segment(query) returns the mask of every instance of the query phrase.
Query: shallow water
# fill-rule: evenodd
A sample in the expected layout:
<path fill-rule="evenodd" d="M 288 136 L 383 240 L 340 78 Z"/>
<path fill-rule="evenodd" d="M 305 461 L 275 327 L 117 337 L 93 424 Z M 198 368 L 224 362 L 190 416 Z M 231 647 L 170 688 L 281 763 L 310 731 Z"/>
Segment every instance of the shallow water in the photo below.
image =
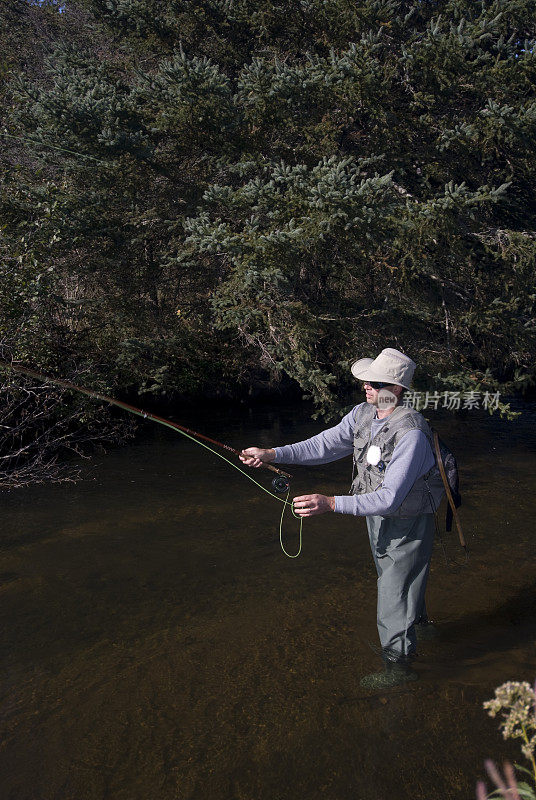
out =
<path fill-rule="evenodd" d="M 1 695 L 0 797 L 11 800 L 286 800 L 292 798 L 343 800 L 470 799 L 486 758 L 521 760 L 517 745 L 501 740 L 496 721 L 488 718 L 481 705 L 503 681 L 536 678 L 536 549 L 534 545 L 536 408 L 525 405 L 522 419 L 512 424 L 470 412 L 463 418 L 431 415 L 461 464 L 464 504 L 460 513 L 472 555 L 466 567 L 454 532 L 437 539 L 428 592 L 429 612 L 441 628 L 441 639 L 420 646 L 420 682 L 390 692 L 368 693 L 359 688 L 359 676 L 376 668 L 375 577 L 364 520 L 334 515 L 305 520 L 303 554 L 293 561 L 282 554 L 278 539 L 280 505 L 217 458 L 167 429 L 148 428 L 136 443 L 84 465 L 84 478 L 79 484 L 38 487 L 4 494 L 0 562 L 2 672 Z M 228 411 L 181 418 L 184 423 L 237 447 L 295 442 L 322 429 L 305 407 Z M 348 491 L 351 462 L 345 460 L 321 468 L 294 467 L 293 494 L 315 491 L 342 494 Z M 297 542 L 297 523 L 289 517 L 285 524 L 286 545 L 292 551 Z M 255 470 L 255 477 L 269 487 L 269 474 Z"/>

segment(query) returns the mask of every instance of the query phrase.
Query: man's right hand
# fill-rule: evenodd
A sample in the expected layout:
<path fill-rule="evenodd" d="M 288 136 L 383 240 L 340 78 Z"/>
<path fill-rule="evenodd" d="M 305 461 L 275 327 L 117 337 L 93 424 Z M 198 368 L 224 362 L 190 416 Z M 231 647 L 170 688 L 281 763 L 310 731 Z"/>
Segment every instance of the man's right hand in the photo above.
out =
<path fill-rule="evenodd" d="M 269 463 L 275 459 L 275 450 L 270 448 L 265 449 L 254 447 L 250 447 L 243 450 L 239 456 L 240 460 L 249 467 L 261 467 L 265 463 Z"/>

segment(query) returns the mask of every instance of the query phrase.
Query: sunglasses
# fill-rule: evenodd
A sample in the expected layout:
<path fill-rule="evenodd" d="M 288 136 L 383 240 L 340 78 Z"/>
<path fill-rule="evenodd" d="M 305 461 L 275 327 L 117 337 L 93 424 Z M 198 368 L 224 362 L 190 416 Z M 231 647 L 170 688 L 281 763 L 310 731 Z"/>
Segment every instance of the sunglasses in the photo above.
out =
<path fill-rule="evenodd" d="M 375 390 L 379 390 L 391 385 L 393 385 L 385 382 L 383 382 L 366 381 L 363 385 L 365 385 L 365 383 L 373 389 Z"/>

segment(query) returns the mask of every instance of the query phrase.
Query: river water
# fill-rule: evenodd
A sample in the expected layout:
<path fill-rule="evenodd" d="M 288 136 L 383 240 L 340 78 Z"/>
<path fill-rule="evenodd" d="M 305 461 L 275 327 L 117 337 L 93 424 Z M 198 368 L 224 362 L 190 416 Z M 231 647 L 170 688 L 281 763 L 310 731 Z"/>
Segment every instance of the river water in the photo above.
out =
<path fill-rule="evenodd" d="M 419 682 L 390 691 L 371 693 L 359 688 L 359 677 L 379 667 L 375 621 L 376 580 L 363 520 L 334 514 L 305 520 L 302 556 L 293 560 L 284 556 L 278 543 L 280 504 L 213 455 L 166 429 L 148 426 L 134 443 L 84 465 L 80 483 L 28 488 L 3 495 L 0 573 L 2 671 L 1 694 L 0 796 L 6 800 L 335 800 L 459 800 L 472 797 L 486 757 L 522 761 L 517 744 L 503 741 L 496 724 L 481 707 L 501 682 L 536 678 L 536 590 L 535 503 L 536 406 L 524 405 L 521 419 L 509 423 L 472 411 L 463 416 L 429 415 L 459 459 L 464 502 L 460 513 L 472 556 L 466 566 L 454 532 L 436 540 L 427 604 L 442 636 L 419 647 Z M 306 406 L 213 410 L 182 415 L 182 422 L 236 447 L 276 445 L 299 440 L 321 430 Z M 347 459 L 322 467 L 294 467 L 293 492 L 347 493 L 352 463 Z M 297 522 L 289 516 L 284 527 L 287 550 L 297 546 Z M 257 469 L 254 476 L 269 488 L 269 473 Z"/>

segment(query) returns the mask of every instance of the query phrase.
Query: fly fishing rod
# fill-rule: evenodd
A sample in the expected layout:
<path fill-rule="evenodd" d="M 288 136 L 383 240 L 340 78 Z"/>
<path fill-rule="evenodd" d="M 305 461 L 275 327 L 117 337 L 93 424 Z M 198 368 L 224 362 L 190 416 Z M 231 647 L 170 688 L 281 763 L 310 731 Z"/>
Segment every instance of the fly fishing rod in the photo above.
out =
<path fill-rule="evenodd" d="M 124 402 L 84 387 L 79 386 L 67 381 L 45 375 L 24 366 L 0 361 L 0 366 L 33 378 L 43 383 L 48 383 L 81 393 L 98 400 L 118 407 L 143 418 L 148 419 L 185 434 L 191 438 L 200 439 L 236 455 L 240 456 L 242 452 L 230 446 L 179 424 Z M 268 463 L 264 463 L 263 466 L 277 475 L 272 482 L 272 488 L 276 493 L 281 494 L 289 491 L 291 475 Z M 237 467 L 247 478 L 251 477 Z"/>

